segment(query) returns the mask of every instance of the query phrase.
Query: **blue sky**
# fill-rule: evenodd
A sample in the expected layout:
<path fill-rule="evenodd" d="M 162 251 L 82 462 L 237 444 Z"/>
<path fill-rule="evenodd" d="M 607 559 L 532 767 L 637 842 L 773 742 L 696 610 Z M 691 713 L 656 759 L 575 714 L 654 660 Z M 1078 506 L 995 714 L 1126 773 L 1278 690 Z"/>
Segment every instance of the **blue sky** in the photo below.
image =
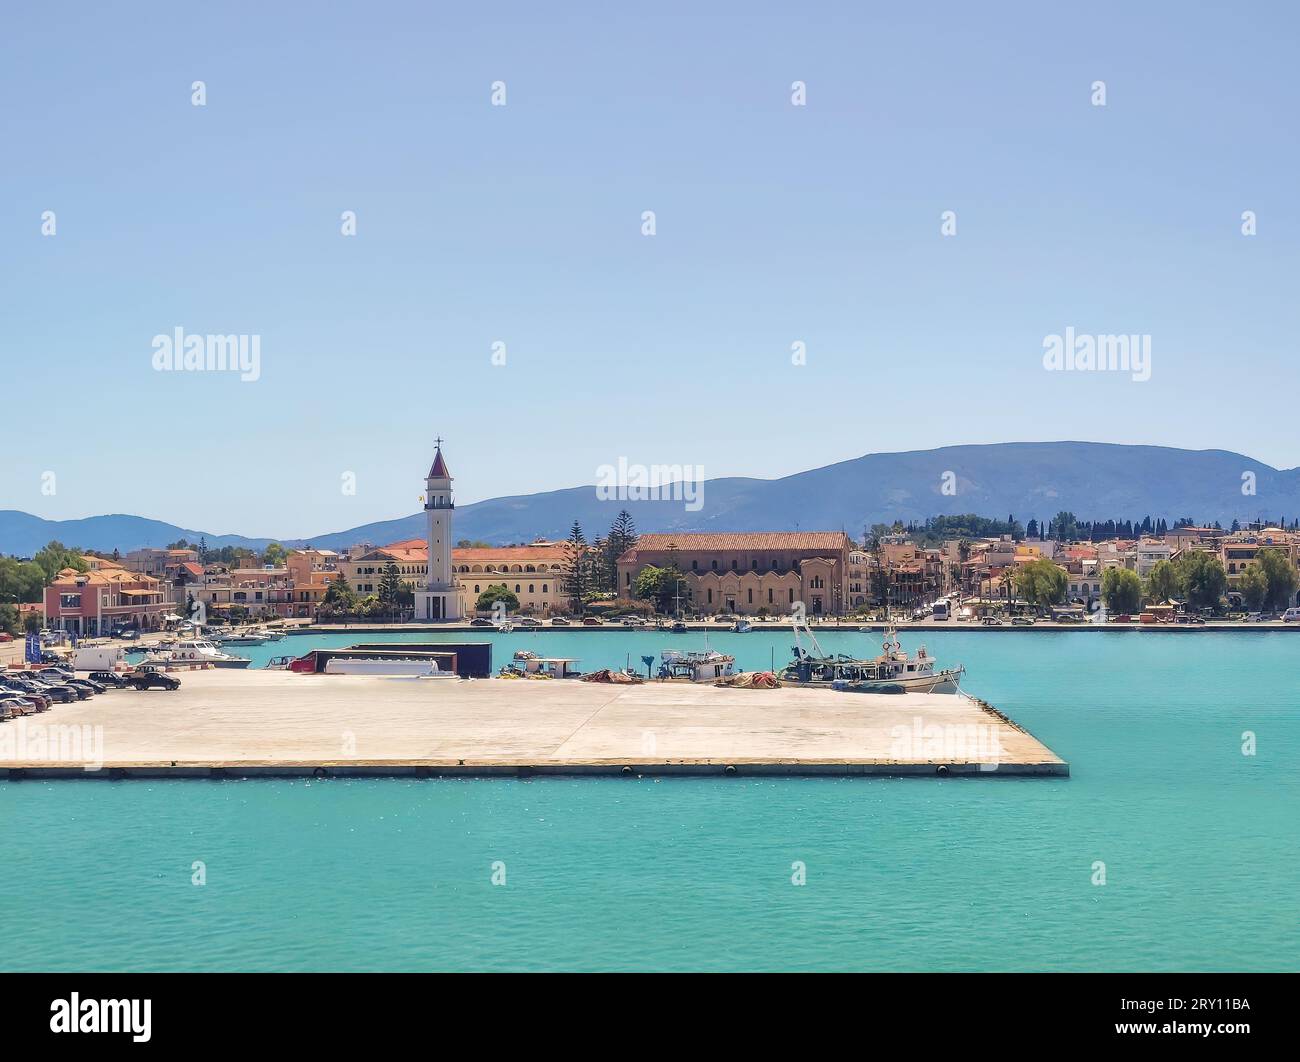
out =
<path fill-rule="evenodd" d="M 0 505 L 56 518 L 129 511 L 216 533 L 306 537 L 414 511 L 435 434 L 444 435 L 460 502 L 592 482 L 600 464 L 700 464 L 708 475 L 778 476 L 867 453 L 961 443 L 1069 438 L 1236 450 L 1283 468 L 1299 464 L 1294 423 L 1299 228 L 1295 14 L 1288 5 L 1107 4 L 739 4 L 660 4 L 622 13 L 605 4 L 52 4 L 8 12 L 0 50 L 0 354 L 9 445 L 0 472 Z M 153 371 L 151 339 L 180 326 L 188 332 L 261 336 L 261 379 Z M 1151 335 L 1152 378 L 1043 371 L 1043 338 L 1065 331 Z M 358 235 L 340 236 L 342 211 L 356 211 Z M 943 211 L 957 212 L 957 236 L 939 235 Z M 1243 210 L 1257 213 L 1258 236 L 1240 234 Z M 190 105 L 192 81 L 207 83 L 207 106 Z M 793 81 L 807 82 L 807 106 L 790 105 Z M 490 105 L 492 82 L 506 82 L 507 106 Z M 644 210 L 656 212 L 657 235 L 640 235 Z M 40 234 L 45 210 L 57 213 L 57 236 Z M 1090 104 L 1095 80 L 1106 82 L 1106 107 Z M 807 365 L 791 365 L 793 342 L 806 343 Z M 506 365 L 491 364 L 493 342 L 506 343 Z"/>

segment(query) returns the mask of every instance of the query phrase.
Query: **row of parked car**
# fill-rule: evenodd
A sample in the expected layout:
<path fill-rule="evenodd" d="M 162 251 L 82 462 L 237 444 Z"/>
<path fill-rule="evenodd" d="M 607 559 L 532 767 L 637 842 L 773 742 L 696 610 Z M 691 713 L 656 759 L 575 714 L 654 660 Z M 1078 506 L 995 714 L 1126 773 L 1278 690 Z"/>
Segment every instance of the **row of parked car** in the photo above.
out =
<path fill-rule="evenodd" d="M 180 681 L 177 677 L 144 666 L 126 674 L 99 670 L 80 677 L 65 667 L 47 666 L 38 669 L 7 673 L 0 672 L 0 721 L 47 710 L 55 703 L 70 703 L 101 694 L 112 688 L 129 688 L 142 691 L 153 688 L 172 690 L 179 689 Z"/>

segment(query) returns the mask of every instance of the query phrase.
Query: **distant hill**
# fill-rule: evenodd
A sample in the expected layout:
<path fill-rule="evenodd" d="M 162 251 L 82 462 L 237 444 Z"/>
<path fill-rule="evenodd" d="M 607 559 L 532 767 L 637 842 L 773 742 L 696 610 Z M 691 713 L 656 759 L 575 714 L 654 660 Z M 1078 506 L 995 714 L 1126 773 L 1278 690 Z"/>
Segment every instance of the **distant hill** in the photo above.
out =
<path fill-rule="evenodd" d="M 1046 442 L 954 446 L 930 450 L 869 455 L 774 480 L 730 478 L 705 481 L 701 510 L 688 512 L 680 501 L 600 501 L 592 485 L 488 500 L 457 508 L 454 536 L 497 543 L 564 537 L 576 517 L 591 538 L 607 529 L 620 508 L 630 510 L 640 531 L 843 529 L 857 536 L 867 524 L 973 512 L 988 517 L 1047 520 L 1065 508 L 1083 520 L 1193 517 L 1204 522 L 1300 517 L 1300 469 L 1279 470 L 1234 452 L 1081 442 Z M 29 555 L 54 537 L 67 544 L 102 550 L 160 546 L 181 538 L 260 549 L 271 539 L 213 534 L 134 516 L 116 515 L 50 522 L 18 511 L 0 511 L 0 552 Z M 422 535 L 423 516 L 418 514 L 285 542 L 336 549 L 363 540 L 381 543 Z M 1244 472 L 1254 473 L 1255 495 L 1242 494 Z M 944 474 L 951 472 L 955 493 L 943 493 Z"/>

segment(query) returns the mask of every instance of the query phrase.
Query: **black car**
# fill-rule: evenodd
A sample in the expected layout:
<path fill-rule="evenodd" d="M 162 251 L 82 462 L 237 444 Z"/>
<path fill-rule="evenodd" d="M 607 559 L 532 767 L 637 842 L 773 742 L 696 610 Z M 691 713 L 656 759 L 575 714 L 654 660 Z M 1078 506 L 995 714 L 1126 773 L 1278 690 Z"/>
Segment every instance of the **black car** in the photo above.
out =
<path fill-rule="evenodd" d="M 77 694 L 72 688 L 24 678 L 8 678 L 5 682 L 6 687 L 22 696 L 31 693 L 40 695 L 61 703 L 68 703 L 79 699 Z"/>
<path fill-rule="evenodd" d="M 179 679 L 166 673 L 150 670 L 138 670 L 126 676 L 126 684 L 135 690 L 142 691 L 152 688 L 159 688 L 171 691 L 178 689 L 181 684 Z"/>
<path fill-rule="evenodd" d="M 115 672 L 107 671 L 96 671 L 89 673 L 88 678 L 92 681 L 100 684 L 107 688 L 109 687 L 118 688 L 125 688 L 127 684 L 126 678 L 122 675 Z"/>
<path fill-rule="evenodd" d="M 105 686 L 87 678 L 81 677 L 74 677 L 66 680 L 66 683 L 75 687 L 85 689 L 94 694 L 101 694 L 107 690 Z"/>

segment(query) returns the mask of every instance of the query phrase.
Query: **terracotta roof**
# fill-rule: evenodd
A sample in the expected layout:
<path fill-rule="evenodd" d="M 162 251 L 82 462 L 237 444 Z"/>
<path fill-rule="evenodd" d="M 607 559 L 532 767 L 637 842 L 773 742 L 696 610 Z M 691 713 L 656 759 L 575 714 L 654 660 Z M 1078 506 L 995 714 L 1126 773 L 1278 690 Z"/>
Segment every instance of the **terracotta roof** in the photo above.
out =
<path fill-rule="evenodd" d="M 565 547 L 558 545 L 531 545 L 518 547 L 470 548 L 454 548 L 452 552 L 453 561 L 461 563 L 540 560 L 548 562 L 561 561 L 566 557 Z"/>
<path fill-rule="evenodd" d="M 366 555 L 366 558 L 383 557 L 390 558 L 395 562 L 426 562 L 428 558 L 427 546 L 422 545 L 418 547 L 404 548 L 383 547 Z"/>
<path fill-rule="evenodd" d="M 427 549 L 427 541 L 422 538 L 413 538 L 387 544 L 378 548 L 384 550 L 394 550 Z"/>
<path fill-rule="evenodd" d="M 140 573 L 130 572 L 124 569 L 112 566 L 89 570 L 83 573 L 71 567 L 61 570 L 50 585 L 64 585 L 81 581 L 87 584 L 103 585 L 124 582 L 149 585 L 158 582 L 151 577 Z"/>
<path fill-rule="evenodd" d="M 723 552 L 739 552 L 768 550 L 799 551 L 827 551 L 832 553 L 852 548 L 846 532 L 779 532 L 645 534 L 640 536 L 634 550 L 667 551 L 672 545 L 682 552 L 718 551 Z"/>

